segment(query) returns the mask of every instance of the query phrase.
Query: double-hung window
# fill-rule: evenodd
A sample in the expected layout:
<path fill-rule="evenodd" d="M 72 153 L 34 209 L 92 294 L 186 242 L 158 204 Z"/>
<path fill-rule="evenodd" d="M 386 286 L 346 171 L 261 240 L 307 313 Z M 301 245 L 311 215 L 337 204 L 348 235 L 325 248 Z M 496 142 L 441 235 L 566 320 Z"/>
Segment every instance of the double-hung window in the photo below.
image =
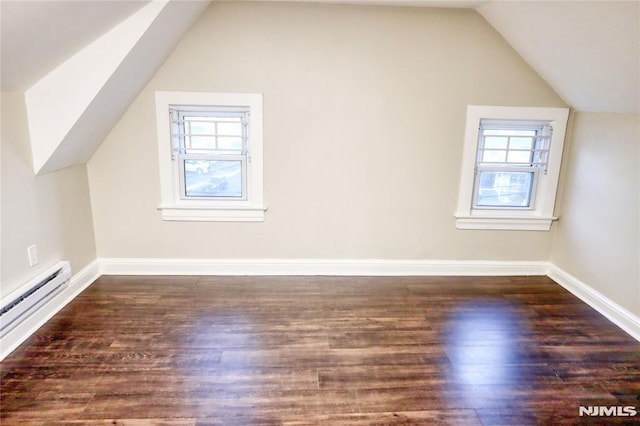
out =
<path fill-rule="evenodd" d="M 467 113 L 467 126 L 456 223 L 459 229 L 489 229 L 548 230 L 554 219 L 553 212 L 568 110 L 561 108 L 530 108 L 469 106 Z"/>
<path fill-rule="evenodd" d="M 535 208 L 535 198 L 539 173 L 546 173 L 552 128 L 547 122 L 517 122 L 497 120 L 481 120 L 478 139 L 474 181 L 473 209 L 524 209 L 531 210 Z"/>
<path fill-rule="evenodd" d="M 177 164 L 180 183 L 180 195 L 182 199 L 221 200 L 245 200 L 247 195 L 247 164 L 249 160 L 248 149 L 248 125 L 249 108 L 179 106 L 170 106 L 171 121 L 172 157 Z"/>
<path fill-rule="evenodd" d="M 253 94 L 196 93 L 182 92 L 156 92 L 156 100 L 162 199 L 160 208 L 164 220 L 237 221 L 259 221 L 264 219 L 264 208 L 262 198 L 262 96 Z"/>

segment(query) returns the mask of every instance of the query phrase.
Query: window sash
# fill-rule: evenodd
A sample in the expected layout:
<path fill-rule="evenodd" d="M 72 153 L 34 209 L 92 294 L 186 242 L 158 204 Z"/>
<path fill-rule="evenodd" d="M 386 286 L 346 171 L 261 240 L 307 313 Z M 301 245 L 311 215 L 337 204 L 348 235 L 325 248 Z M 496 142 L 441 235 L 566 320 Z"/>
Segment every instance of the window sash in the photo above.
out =
<path fill-rule="evenodd" d="M 550 153 L 551 127 L 547 124 L 527 122 L 499 122 L 495 120 L 481 120 L 478 135 L 478 141 L 476 155 L 476 166 L 507 166 L 538 168 L 547 173 L 548 162 Z M 506 139 L 506 145 L 499 147 L 487 147 L 487 138 L 495 138 Z M 531 139 L 530 148 L 523 148 L 513 147 L 513 139 Z M 487 153 L 502 154 L 504 160 L 487 161 Z M 526 161 L 518 161 L 510 160 L 510 157 L 522 157 L 521 153 L 529 153 Z M 522 135 L 523 130 L 533 133 L 533 135 Z M 492 131 L 500 131 L 500 134 L 486 134 Z"/>
<path fill-rule="evenodd" d="M 248 191 L 247 178 L 248 174 L 247 167 L 247 157 L 243 155 L 207 155 L 179 154 L 176 159 L 177 163 L 180 187 L 180 198 L 184 200 L 232 200 L 243 201 L 248 199 Z M 241 165 L 241 196 L 199 196 L 187 195 L 185 161 L 189 160 L 204 161 L 238 161 Z"/>
<path fill-rule="evenodd" d="M 473 192 L 472 209 L 477 210 L 535 210 L 536 193 L 537 191 L 540 169 L 536 167 L 504 166 L 497 166 L 493 165 L 489 166 L 481 165 L 477 165 L 475 171 Z M 478 205 L 479 192 L 481 180 L 480 177 L 482 172 L 513 173 L 532 173 L 532 180 L 529 201 L 529 206 L 520 206 L 506 205 L 502 206 L 498 205 Z"/>
<path fill-rule="evenodd" d="M 212 155 L 237 154 L 249 156 L 249 109 L 242 107 L 191 107 L 181 106 L 170 108 L 171 123 L 172 159 L 175 159 L 176 155 L 193 154 L 205 154 Z M 231 135 L 218 131 L 219 124 L 231 124 L 240 124 L 241 131 L 239 135 Z M 191 131 L 192 123 L 207 123 L 214 124 L 214 133 L 200 133 Z M 193 147 L 193 138 L 211 138 L 213 142 L 213 148 L 201 147 Z M 226 148 L 221 148 L 220 140 L 240 139 L 240 149 Z"/>

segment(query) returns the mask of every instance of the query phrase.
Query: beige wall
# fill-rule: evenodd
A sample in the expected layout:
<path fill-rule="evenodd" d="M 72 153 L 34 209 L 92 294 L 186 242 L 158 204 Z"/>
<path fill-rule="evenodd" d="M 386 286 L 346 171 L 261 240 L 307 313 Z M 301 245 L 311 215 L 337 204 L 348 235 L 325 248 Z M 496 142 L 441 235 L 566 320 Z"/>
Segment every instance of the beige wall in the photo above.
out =
<path fill-rule="evenodd" d="M 6 295 L 59 260 L 69 260 L 74 274 L 96 259 L 95 244 L 86 169 L 84 165 L 71 167 L 60 171 L 35 177 L 31 164 L 31 153 L 23 93 L 9 93 L 3 92 L 1 96 L 2 104 L 2 144 L 1 191 L 2 195 L 1 218 L 1 259 L 0 296 Z M 27 247 L 37 243 L 40 264 L 30 268 L 28 262 Z"/>
<path fill-rule="evenodd" d="M 634 114 L 579 113 L 574 114 L 573 136 L 566 154 L 566 169 L 560 213 L 561 219 L 557 225 L 551 261 L 556 265 L 635 314 L 640 316 L 640 227 L 639 223 L 640 157 L 640 115 Z"/>
<path fill-rule="evenodd" d="M 565 106 L 550 88 L 475 11 L 463 10 L 214 2 L 134 102 L 88 164 L 98 257 L 167 258 L 325 258 L 548 260 L 553 236 L 551 232 L 456 231 L 453 215 L 456 205 L 467 104 L 542 106 Z M 269 208 L 264 223 L 194 223 L 161 221 L 159 210 L 159 182 L 153 94 L 157 90 L 241 92 L 264 93 L 265 201 Z"/>

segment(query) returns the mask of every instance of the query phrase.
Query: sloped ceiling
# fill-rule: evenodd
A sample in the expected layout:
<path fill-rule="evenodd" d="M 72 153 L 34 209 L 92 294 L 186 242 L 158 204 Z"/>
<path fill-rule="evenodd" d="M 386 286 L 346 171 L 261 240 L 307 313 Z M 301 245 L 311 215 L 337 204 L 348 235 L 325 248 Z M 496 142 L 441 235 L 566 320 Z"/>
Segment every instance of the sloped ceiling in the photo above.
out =
<path fill-rule="evenodd" d="M 49 171 L 88 160 L 108 131 L 115 123 L 144 84 L 144 79 L 150 78 L 178 41 L 208 5 L 209 0 L 157 0 L 105 1 L 87 0 L 65 1 L 0 1 L 0 25 L 2 90 L 27 92 L 92 43 L 150 3 L 172 4 L 162 25 L 181 29 L 174 31 L 149 31 L 146 38 L 157 37 L 157 43 L 147 41 L 147 46 L 154 45 L 153 63 L 149 63 L 145 49 L 132 49 L 128 58 L 129 65 L 116 70 L 107 90 L 96 90 L 96 99 L 86 105 L 90 114 L 79 113 L 70 127 L 71 137 L 55 142 L 61 146 L 46 154 L 55 160 L 38 160 L 42 164 L 49 164 L 42 170 Z M 616 112 L 640 112 L 640 1 L 490 1 L 468 0 L 278 0 L 283 1 L 425 7 L 459 7 L 476 9 L 555 90 L 572 107 L 581 111 Z M 136 64 L 145 68 L 143 79 L 134 69 Z M 108 97 L 106 92 L 119 93 L 120 102 Z M 95 118 L 101 116 L 100 131 L 96 133 Z M 127 81 L 127 75 L 139 81 L 135 84 Z"/>
<path fill-rule="evenodd" d="M 88 161 L 131 102 L 172 51 L 177 43 L 208 6 L 208 1 L 151 0 L 147 2 L 134 2 L 126 8 L 116 4 L 114 11 L 106 12 L 112 2 L 98 2 L 93 10 L 93 1 L 79 2 L 39 2 L 36 8 L 29 2 L 0 2 L 2 17 L 2 70 L 4 75 L 6 65 L 18 60 L 25 71 L 25 78 L 20 77 L 20 69 L 7 68 L 8 79 L 3 79 L 3 90 L 24 90 L 34 171 L 37 175 Z M 65 30 L 61 45 L 53 49 L 57 52 L 46 61 L 39 61 L 37 54 L 32 56 L 33 60 L 23 60 L 22 50 L 34 53 L 45 51 L 57 29 L 56 25 L 46 24 L 39 26 L 43 14 L 61 19 L 55 24 L 76 27 L 73 31 Z M 97 10 L 103 12 L 112 26 L 103 31 L 106 26 Z M 19 36 L 27 37 L 30 41 L 26 44 Z M 87 25 L 87 20 L 97 26 Z"/>
<path fill-rule="evenodd" d="M 32 85 L 47 73 L 145 5 L 149 1 L 2 1 L 0 5 L 1 19 L 0 27 L 1 35 L 0 39 L 2 62 L 2 91 L 23 91 Z"/>
<path fill-rule="evenodd" d="M 503 1 L 499 2 L 487 2 L 476 9 L 554 89 L 558 94 L 576 110 L 598 112 L 640 113 L 640 1 L 549 1 L 545 2 Z"/>

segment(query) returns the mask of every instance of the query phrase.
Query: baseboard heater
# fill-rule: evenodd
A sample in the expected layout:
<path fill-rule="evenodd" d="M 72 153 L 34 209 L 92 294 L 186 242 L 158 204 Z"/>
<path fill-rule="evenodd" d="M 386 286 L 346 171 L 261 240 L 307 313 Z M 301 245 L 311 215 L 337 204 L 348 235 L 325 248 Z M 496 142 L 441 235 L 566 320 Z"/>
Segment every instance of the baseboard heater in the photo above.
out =
<path fill-rule="evenodd" d="M 51 299 L 59 292 L 68 285 L 71 277 L 71 269 L 68 261 L 60 261 L 0 301 L 0 338 L 25 320 Z"/>

